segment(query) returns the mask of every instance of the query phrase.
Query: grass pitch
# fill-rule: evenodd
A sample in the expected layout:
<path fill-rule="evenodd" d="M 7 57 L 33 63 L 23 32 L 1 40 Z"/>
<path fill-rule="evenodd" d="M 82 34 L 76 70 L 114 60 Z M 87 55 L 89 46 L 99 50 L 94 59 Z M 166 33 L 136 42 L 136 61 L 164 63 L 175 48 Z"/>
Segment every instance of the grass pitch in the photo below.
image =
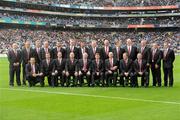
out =
<path fill-rule="evenodd" d="M 8 62 L 6 58 L 0 58 L 0 120 L 180 120 L 180 56 L 176 56 L 176 60 L 174 64 L 174 77 L 175 79 L 173 88 L 164 87 L 158 88 L 148 87 L 150 88 L 126 88 L 118 87 L 102 88 L 98 87 L 92 88 L 85 87 L 79 88 L 63 88 L 59 87 L 57 88 L 43 87 L 45 88 L 37 87 L 30 88 L 28 87 L 16 87 L 10 88 L 8 84 L 9 83 L 8 70 Z"/>

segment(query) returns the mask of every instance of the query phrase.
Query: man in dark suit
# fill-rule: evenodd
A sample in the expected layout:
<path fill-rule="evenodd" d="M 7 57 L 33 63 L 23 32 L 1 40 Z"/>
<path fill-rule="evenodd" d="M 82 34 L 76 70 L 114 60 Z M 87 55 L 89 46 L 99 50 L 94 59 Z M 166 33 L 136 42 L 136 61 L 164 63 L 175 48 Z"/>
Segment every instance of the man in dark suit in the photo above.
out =
<path fill-rule="evenodd" d="M 141 86 L 146 86 L 147 88 L 148 84 L 148 77 L 149 79 L 148 75 L 147 66 L 147 62 L 143 59 L 141 58 L 143 57 L 141 53 L 138 53 L 137 58 L 138 59 L 134 61 L 134 68 L 135 74 L 135 78 L 133 82 L 133 87 L 138 87 L 138 84 L 137 77 L 141 77 Z"/>
<path fill-rule="evenodd" d="M 129 78 L 131 80 L 131 88 L 133 84 L 132 83 L 133 83 L 133 79 L 134 75 L 132 71 L 133 69 L 133 62 L 130 58 L 129 60 L 128 53 L 123 53 L 123 58 L 124 59 L 120 60 L 120 67 L 121 71 L 120 75 L 121 77 L 122 75 L 123 79 L 124 80 L 124 78 L 126 79 L 124 84 L 124 82 L 123 80 L 123 87 L 124 86 L 128 86 L 129 82 Z"/>
<path fill-rule="evenodd" d="M 53 84 L 56 86 L 58 86 L 58 81 L 60 77 L 60 83 L 62 87 L 64 86 L 65 82 L 65 71 L 66 59 L 64 59 L 62 58 L 62 54 L 63 53 L 59 52 L 57 53 L 57 57 L 54 61 L 54 66 L 53 71 L 55 74 L 55 78 Z"/>
<path fill-rule="evenodd" d="M 105 78 L 107 86 L 111 86 L 110 85 L 112 82 L 115 87 L 117 83 L 117 72 L 118 64 L 116 59 L 114 58 L 113 57 L 113 52 L 109 52 L 109 56 L 108 54 L 109 58 L 107 60 L 106 58 L 105 65 Z M 110 80 L 113 79 L 113 81 Z"/>
<path fill-rule="evenodd" d="M 102 65 L 104 65 L 102 59 L 100 59 L 100 53 L 96 52 L 98 53 L 95 53 L 95 58 L 92 62 L 92 86 L 96 86 L 95 85 L 96 82 L 99 87 L 101 82 L 102 80 L 102 86 L 106 85 L 105 84 L 103 77 L 104 66 Z"/>
<path fill-rule="evenodd" d="M 81 87 L 84 82 L 84 77 L 86 77 L 87 82 L 89 87 L 90 87 L 91 81 L 91 72 L 90 74 L 91 70 L 91 62 L 88 58 L 88 54 L 87 53 L 83 53 L 83 58 L 79 60 L 79 82 Z"/>
<path fill-rule="evenodd" d="M 100 54 L 100 58 L 101 56 L 101 49 L 97 46 L 97 42 L 94 40 L 91 42 L 91 46 L 89 48 L 89 58 L 92 60 L 96 59 L 95 58 L 95 54 L 98 53 Z"/>
<path fill-rule="evenodd" d="M 121 47 L 122 45 L 121 40 L 116 40 L 115 42 L 115 46 L 113 50 L 113 53 L 114 59 L 117 59 L 118 65 L 117 63 L 118 69 L 119 74 L 118 72 L 119 75 L 121 72 L 119 67 L 120 67 L 119 63 L 120 65 L 120 60 L 124 59 L 123 58 L 123 53 L 126 51 Z M 121 75 L 120 78 L 120 85 L 123 85 L 123 79 Z"/>
<path fill-rule="evenodd" d="M 88 60 L 89 58 L 89 51 L 87 47 L 86 45 L 85 47 L 85 42 L 83 41 L 80 42 L 79 52 L 78 53 L 79 59 L 82 59 L 83 58 L 83 54 L 86 53 L 88 54 Z"/>
<path fill-rule="evenodd" d="M 51 52 L 53 56 L 51 57 L 54 59 L 58 58 L 57 57 L 57 53 L 60 52 L 62 53 L 62 57 L 64 60 L 66 52 L 67 51 L 63 48 L 62 47 L 62 46 L 60 42 L 56 42 L 56 47 L 52 49 L 52 52 Z"/>
<path fill-rule="evenodd" d="M 124 48 L 127 53 L 128 53 L 129 59 L 132 59 L 130 60 L 135 61 L 137 56 L 138 51 L 137 53 L 137 47 L 133 46 L 132 40 L 131 39 L 127 39 L 125 48 Z"/>
<path fill-rule="evenodd" d="M 75 55 L 74 52 L 71 52 L 69 56 L 70 56 L 68 60 L 67 58 L 65 69 L 66 69 L 66 86 L 68 87 L 70 85 L 71 77 L 72 75 L 73 79 L 73 87 L 76 86 L 77 86 L 78 72 L 78 61 L 79 60 L 75 59 Z"/>
<path fill-rule="evenodd" d="M 74 54 L 75 59 L 79 59 L 79 54 L 78 56 L 79 51 L 77 47 L 75 46 L 76 44 L 74 39 L 70 39 L 70 43 L 69 47 L 66 48 L 66 58 L 69 59 L 70 53 L 73 52 Z"/>
<path fill-rule="evenodd" d="M 44 80 L 46 76 L 48 78 L 48 82 L 49 86 L 55 87 L 54 86 L 52 78 L 53 80 L 55 76 L 55 73 L 53 71 L 54 62 L 53 59 L 51 59 L 50 53 L 47 53 L 45 56 L 45 58 L 42 62 L 41 66 L 41 70 L 43 74 L 43 78 L 41 82 L 40 83 L 43 88 L 44 84 Z"/>
<path fill-rule="evenodd" d="M 33 55 L 35 58 L 36 64 L 37 62 L 40 66 L 41 58 L 40 52 L 41 48 L 41 44 L 40 40 L 36 40 L 35 44 L 35 48 L 33 50 Z"/>
<path fill-rule="evenodd" d="M 163 65 L 164 79 L 164 86 L 168 86 L 168 82 L 170 82 L 169 83 L 170 88 L 171 86 L 172 88 L 174 80 L 173 73 L 173 63 L 175 59 L 175 55 L 173 50 L 171 49 L 170 48 L 168 42 L 165 42 L 164 44 L 163 59 Z M 169 76 L 169 80 L 170 81 L 168 81 L 168 78 Z"/>
<path fill-rule="evenodd" d="M 26 79 L 27 79 L 29 83 L 29 87 L 35 86 L 37 83 L 41 81 L 43 73 L 41 73 L 41 70 L 39 64 L 38 65 L 35 61 L 35 58 L 31 57 L 30 60 L 31 61 L 27 64 L 26 65 Z"/>
<path fill-rule="evenodd" d="M 30 58 L 34 56 L 33 54 L 33 50 L 30 45 L 30 41 L 26 41 L 24 47 L 24 49 L 23 47 L 21 54 L 22 52 L 22 59 L 23 73 L 23 85 L 26 85 L 26 64 L 28 64 L 28 63 L 30 59 Z"/>
<path fill-rule="evenodd" d="M 147 82 L 146 85 L 149 86 L 149 78 L 150 68 L 149 70 L 150 64 L 150 53 L 151 49 L 147 46 L 147 41 L 145 40 L 141 40 L 140 46 L 138 50 L 138 52 L 142 54 L 142 59 L 146 62 L 147 66 L 146 64 L 147 68 L 148 76 L 148 81 L 145 82 Z"/>
<path fill-rule="evenodd" d="M 158 46 L 157 43 L 153 43 L 153 46 L 151 51 L 150 54 L 151 62 L 150 60 L 151 64 L 151 70 L 153 78 L 153 86 L 156 86 L 157 83 L 160 88 L 161 84 L 161 53 L 159 49 L 158 50 Z"/>
<path fill-rule="evenodd" d="M 22 59 L 21 51 L 19 49 L 18 51 L 18 46 L 15 42 L 12 46 L 12 49 L 9 50 L 7 56 L 8 56 L 9 66 L 9 71 L 10 79 L 9 84 L 10 86 L 14 86 L 14 76 L 16 73 L 16 81 L 18 86 L 19 86 L 21 85 L 20 76 L 21 63 Z"/>
<path fill-rule="evenodd" d="M 40 61 L 44 61 L 42 60 L 46 59 L 46 54 L 48 54 L 48 52 L 51 56 L 52 58 L 51 48 L 50 50 L 48 41 L 45 41 L 43 46 L 44 47 L 40 49 Z"/>
<path fill-rule="evenodd" d="M 109 58 L 108 54 L 109 56 L 109 52 L 112 52 L 112 47 L 110 45 L 108 40 L 105 40 L 104 43 L 104 45 L 101 50 L 102 60 L 104 60 L 105 63 L 105 60 Z"/>

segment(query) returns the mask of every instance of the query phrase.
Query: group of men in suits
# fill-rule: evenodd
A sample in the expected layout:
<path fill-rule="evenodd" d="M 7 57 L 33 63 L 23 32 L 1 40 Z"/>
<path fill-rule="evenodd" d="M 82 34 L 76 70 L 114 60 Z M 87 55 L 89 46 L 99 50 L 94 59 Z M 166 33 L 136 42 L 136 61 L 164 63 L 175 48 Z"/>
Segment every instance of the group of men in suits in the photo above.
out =
<path fill-rule="evenodd" d="M 153 86 L 162 86 L 161 73 L 161 60 L 163 60 L 164 82 L 164 86 L 173 86 L 173 63 L 175 59 L 174 51 L 168 46 L 170 46 L 168 42 L 165 42 L 163 50 L 160 50 L 157 43 L 153 43 L 152 48 L 148 47 L 146 40 L 142 40 L 139 47 L 134 46 L 131 39 L 127 39 L 125 47 L 123 48 L 120 40 L 115 40 L 115 46 L 112 48 L 108 40 L 104 40 L 104 45 L 100 48 L 95 40 L 92 41 L 90 46 L 88 46 L 82 41 L 79 47 L 76 47 L 76 43 L 74 39 L 70 39 L 69 45 L 65 49 L 60 42 L 57 42 L 55 47 L 52 50 L 46 40 L 41 48 L 41 42 L 37 40 L 33 49 L 31 46 L 30 41 L 26 41 L 23 49 L 21 50 L 18 49 L 18 45 L 14 43 L 8 53 L 9 66 L 10 86 L 14 86 L 14 75 L 16 74 L 17 85 L 20 86 L 21 84 L 26 85 L 26 79 L 28 82 L 30 87 L 35 86 L 38 82 L 42 87 L 46 84 L 44 83 L 46 76 L 48 81 L 49 86 L 55 87 L 60 85 L 61 86 L 83 86 L 85 83 L 89 86 L 118 86 L 116 85 L 125 86 L 138 87 L 138 77 L 141 77 L 141 86 L 149 87 L 149 83 L 150 69 L 152 74 L 153 82 Z M 21 62 L 22 64 L 23 76 L 22 83 L 20 79 L 21 67 Z"/>

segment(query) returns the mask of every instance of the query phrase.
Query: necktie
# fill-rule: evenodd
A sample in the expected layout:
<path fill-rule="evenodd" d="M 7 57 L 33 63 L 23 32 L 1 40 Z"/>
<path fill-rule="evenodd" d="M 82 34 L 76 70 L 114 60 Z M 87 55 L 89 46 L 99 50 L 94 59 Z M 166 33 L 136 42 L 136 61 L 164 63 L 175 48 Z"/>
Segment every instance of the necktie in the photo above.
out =
<path fill-rule="evenodd" d="M 99 60 L 96 60 L 97 67 L 97 71 L 99 71 Z"/>
<path fill-rule="evenodd" d="M 27 57 L 29 61 L 29 54 L 30 50 L 28 48 L 27 51 Z"/>
<path fill-rule="evenodd" d="M 141 72 L 142 66 L 142 62 L 143 61 L 139 60 L 138 59 L 139 67 L 140 72 Z"/>
<path fill-rule="evenodd" d="M 48 58 L 47 60 L 47 64 L 49 67 L 49 62 L 50 62 Z"/>
<path fill-rule="evenodd" d="M 59 63 L 61 66 L 61 59 L 59 59 Z"/>
<path fill-rule="evenodd" d="M 108 47 L 104 47 L 106 48 L 106 55 L 108 55 Z"/>
<path fill-rule="evenodd" d="M 169 50 L 165 49 L 167 50 L 164 50 L 164 60 L 166 58 L 167 52 Z"/>
<path fill-rule="evenodd" d="M 46 55 L 48 53 L 48 49 L 46 47 L 46 51 L 45 49 Z"/>
<path fill-rule="evenodd" d="M 17 58 L 17 50 L 14 50 L 14 53 Z"/>
<path fill-rule="evenodd" d="M 153 62 L 154 62 L 154 58 L 156 50 L 153 50 L 152 61 Z"/>
<path fill-rule="evenodd" d="M 111 61 L 110 64 L 112 68 L 113 66 L 113 59 L 109 60 Z"/>
<path fill-rule="evenodd" d="M 116 51 L 117 49 L 117 58 L 119 61 L 119 48 L 117 46 Z"/>
<path fill-rule="evenodd" d="M 87 69 L 87 60 L 84 60 L 84 67 L 83 68 L 85 72 Z"/>
<path fill-rule="evenodd" d="M 93 50 L 94 55 L 96 51 L 94 47 Z"/>
<path fill-rule="evenodd" d="M 131 52 L 131 49 L 129 45 L 128 50 L 129 56 Z"/>
<path fill-rule="evenodd" d="M 141 50 L 141 54 L 144 52 L 144 48 L 142 46 Z"/>
<path fill-rule="evenodd" d="M 33 74 L 35 74 L 35 65 L 31 65 L 31 69 Z"/>

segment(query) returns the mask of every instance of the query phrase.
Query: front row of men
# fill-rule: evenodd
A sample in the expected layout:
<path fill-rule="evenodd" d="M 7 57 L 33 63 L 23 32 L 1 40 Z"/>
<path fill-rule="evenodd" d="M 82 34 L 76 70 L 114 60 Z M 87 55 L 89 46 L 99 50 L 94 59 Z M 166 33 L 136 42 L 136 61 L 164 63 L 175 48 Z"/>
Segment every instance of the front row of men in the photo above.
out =
<path fill-rule="evenodd" d="M 27 79 L 29 83 L 29 86 L 33 86 L 37 83 L 40 82 L 40 86 L 44 86 L 44 81 L 45 77 L 47 77 L 49 86 L 53 86 L 51 87 L 58 86 L 60 82 L 61 87 L 62 86 L 66 86 L 68 87 L 72 82 L 72 86 L 78 86 L 76 85 L 82 86 L 85 82 L 86 84 L 85 79 L 87 81 L 87 85 L 90 86 L 112 86 L 110 85 L 116 86 L 118 81 L 118 73 L 122 79 L 119 80 L 121 86 L 127 86 L 130 84 L 131 87 L 138 87 L 138 84 L 137 77 L 142 77 L 141 86 L 147 86 L 148 81 L 148 75 L 146 63 L 142 58 L 142 54 L 138 52 L 137 58 L 134 62 L 130 59 L 128 59 L 128 54 L 126 53 L 123 54 L 123 59 L 121 59 L 119 64 L 115 58 L 114 60 L 113 53 L 109 51 L 109 58 L 105 60 L 105 64 L 100 58 L 100 54 L 98 53 L 95 54 L 95 58 L 92 62 L 88 58 L 88 54 L 84 53 L 82 59 L 78 60 L 74 58 L 74 53 L 72 52 L 70 53 L 70 57 L 66 60 L 62 58 L 62 53 L 58 51 L 57 55 L 57 59 L 50 59 L 50 54 L 46 54 L 46 59 L 42 61 L 41 67 L 35 62 L 35 58 L 31 57 L 30 62 L 26 65 L 26 69 Z"/>

